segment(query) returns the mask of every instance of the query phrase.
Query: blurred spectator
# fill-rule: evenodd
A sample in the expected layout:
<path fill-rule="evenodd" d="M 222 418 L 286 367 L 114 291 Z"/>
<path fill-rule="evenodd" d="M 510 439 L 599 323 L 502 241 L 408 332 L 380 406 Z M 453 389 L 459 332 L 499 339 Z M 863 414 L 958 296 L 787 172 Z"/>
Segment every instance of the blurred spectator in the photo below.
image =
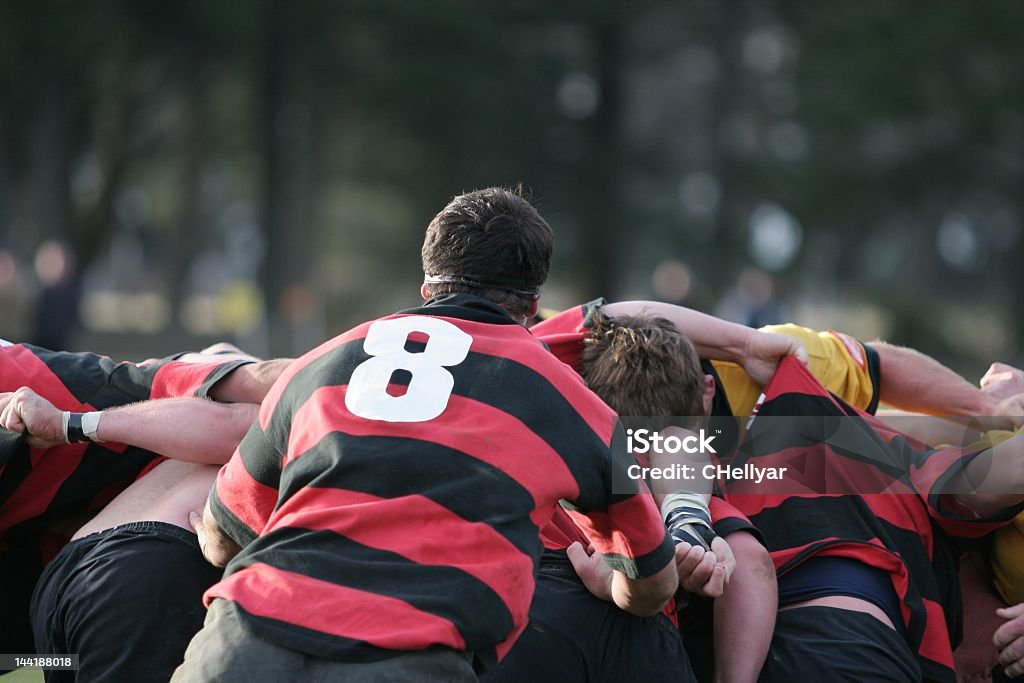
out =
<path fill-rule="evenodd" d="M 35 344 L 49 349 L 62 350 L 66 349 L 71 336 L 78 326 L 78 307 L 81 295 L 81 288 L 74 257 L 67 245 L 57 240 L 47 240 L 40 245 L 36 252 L 34 266 L 39 285 L 39 290 L 30 340 Z"/>
<path fill-rule="evenodd" d="M 789 319 L 789 314 L 785 306 L 775 295 L 775 283 L 771 275 L 757 268 L 747 268 L 740 273 L 736 285 L 720 302 L 715 312 L 717 316 L 731 321 L 757 328 L 767 325 L 783 323 Z"/>

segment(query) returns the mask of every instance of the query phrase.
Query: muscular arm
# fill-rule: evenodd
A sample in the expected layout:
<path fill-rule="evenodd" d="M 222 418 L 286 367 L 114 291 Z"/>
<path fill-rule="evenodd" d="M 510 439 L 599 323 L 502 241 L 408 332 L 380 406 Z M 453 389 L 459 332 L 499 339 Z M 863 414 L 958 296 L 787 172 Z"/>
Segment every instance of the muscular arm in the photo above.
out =
<path fill-rule="evenodd" d="M 912 349 L 877 341 L 870 344 L 878 354 L 881 370 L 880 397 L 883 402 L 906 411 L 944 416 L 998 416 L 1002 403 L 996 398 L 986 393 L 931 357 Z M 1011 421 L 1007 424 L 994 424 L 993 426 L 1013 426 Z"/>
<path fill-rule="evenodd" d="M 733 323 L 687 308 L 665 303 L 649 301 L 629 301 L 607 304 L 601 307 L 602 314 L 611 317 L 644 314 L 662 317 L 673 323 L 694 345 L 700 357 L 734 362 L 740 365 L 757 381 L 764 384 L 771 379 L 780 359 L 787 355 L 796 355 L 804 364 L 808 362 L 807 351 L 798 340 L 782 335 L 767 333 Z"/>
<path fill-rule="evenodd" d="M 171 458 L 193 462 L 216 464 L 226 463 L 258 414 L 258 405 L 249 403 L 223 404 L 201 399 L 163 399 L 134 404 L 104 411 L 98 427 L 99 440 L 125 443 L 152 451 Z"/>
<path fill-rule="evenodd" d="M 143 448 L 168 457 L 198 463 L 223 464 L 228 460 L 257 415 L 258 406 L 251 404 L 219 404 L 203 399 L 158 399 L 110 409 L 102 412 L 97 432 L 99 440 L 116 442 Z M 0 425 L 12 431 L 27 433 L 29 446 L 47 448 L 64 443 L 61 411 L 26 386 L 15 391 L 0 394 Z"/>

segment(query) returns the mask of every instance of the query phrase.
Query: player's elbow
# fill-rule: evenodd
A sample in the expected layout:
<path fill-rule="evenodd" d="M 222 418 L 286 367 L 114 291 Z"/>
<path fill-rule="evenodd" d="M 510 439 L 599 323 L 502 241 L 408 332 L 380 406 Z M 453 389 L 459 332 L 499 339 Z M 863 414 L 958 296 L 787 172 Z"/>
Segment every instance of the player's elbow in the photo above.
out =
<path fill-rule="evenodd" d="M 658 614 L 673 596 L 678 586 L 678 576 L 674 562 L 670 562 L 659 572 L 649 577 L 641 579 L 630 579 L 623 574 L 617 573 L 613 585 L 613 598 L 616 605 L 625 611 L 637 616 L 646 617 Z"/>

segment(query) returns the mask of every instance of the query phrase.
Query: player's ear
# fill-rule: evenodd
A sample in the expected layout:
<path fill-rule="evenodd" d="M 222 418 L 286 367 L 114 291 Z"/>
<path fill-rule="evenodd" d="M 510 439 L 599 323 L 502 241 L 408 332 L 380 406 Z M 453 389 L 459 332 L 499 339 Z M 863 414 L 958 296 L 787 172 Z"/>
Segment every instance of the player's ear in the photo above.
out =
<path fill-rule="evenodd" d="M 425 301 L 432 297 L 430 295 L 429 289 L 426 283 L 421 284 L 420 292 L 422 297 Z"/>
<path fill-rule="evenodd" d="M 704 374 L 704 389 L 702 399 L 705 414 L 710 415 L 714 397 L 716 392 L 716 384 L 713 376 L 709 374 Z"/>
<path fill-rule="evenodd" d="M 527 319 L 531 319 L 537 315 L 539 311 L 539 298 L 535 298 L 531 303 L 527 311 L 526 316 Z"/>

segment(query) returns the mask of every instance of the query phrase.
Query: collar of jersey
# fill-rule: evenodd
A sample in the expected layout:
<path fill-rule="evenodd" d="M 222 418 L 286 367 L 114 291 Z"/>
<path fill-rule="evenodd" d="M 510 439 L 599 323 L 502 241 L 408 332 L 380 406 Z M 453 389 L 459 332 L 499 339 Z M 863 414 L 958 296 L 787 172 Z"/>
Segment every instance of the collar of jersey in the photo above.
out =
<path fill-rule="evenodd" d="M 488 324 L 507 324 L 514 325 L 519 324 L 502 307 L 487 299 L 474 295 L 462 293 L 438 295 L 428 300 L 420 307 L 399 311 L 399 314 L 416 315 L 414 314 L 456 318 Z"/>

